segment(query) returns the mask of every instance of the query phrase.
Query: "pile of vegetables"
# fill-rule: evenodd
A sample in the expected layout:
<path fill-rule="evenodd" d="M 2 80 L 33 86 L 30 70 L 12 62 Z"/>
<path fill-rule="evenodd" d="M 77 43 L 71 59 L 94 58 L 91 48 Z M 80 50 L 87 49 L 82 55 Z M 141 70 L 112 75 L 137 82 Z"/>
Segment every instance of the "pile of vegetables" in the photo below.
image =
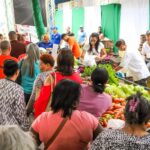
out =
<path fill-rule="evenodd" d="M 125 84 L 120 85 L 119 82 L 118 78 L 116 77 L 116 73 L 114 69 L 113 69 L 111 64 L 100 64 L 97 66 L 89 67 L 81 68 L 80 72 L 82 73 L 81 76 L 88 79 L 88 77 L 90 77 L 94 69 L 96 69 L 96 67 L 104 68 L 108 71 L 109 75 L 109 78 L 108 83 L 105 89 L 105 93 L 106 93 L 112 96 L 113 101 L 112 106 L 110 109 L 101 116 L 99 121 L 100 123 L 103 127 L 107 127 L 107 124 L 110 119 L 119 119 L 123 120 L 125 119 L 124 115 L 124 111 L 126 103 L 126 101 L 125 99 L 129 96 L 138 92 L 141 92 L 146 99 L 150 101 L 150 96 L 149 92 L 144 89 L 145 88 L 141 86 L 137 86 Z M 150 121 L 147 125 L 147 127 L 150 127 Z"/>
<path fill-rule="evenodd" d="M 118 119 L 125 120 L 124 113 L 124 111 L 126 103 L 125 99 L 121 98 L 114 98 L 113 100 L 112 107 L 108 110 L 100 117 L 99 121 L 101 125 L 105 128 L 106 128 L 109 120 L 112 119 Z M 150 128 L 150 121 L 146 124 L 147 128 Z"/>
<path fill-rule="evenodd" d="M 114 99 L 113 100 L 112 107 L 106 112 L 102 115 L 99 121 L 100 123 L 103 127 L 107 127 L 107 124 L 110 119 L 119 119 L 123 120 L 125 119 L 124 116 L 123 112 L 125 107 L 126 103 L 124 98 L 116 98 Z"/>
<path fill-rule="evenodd" d="M 108 83 L 111 84 L 119 85 L 119 81 L 116 75 L 116 71 L 113 69 L 111 64 L 99 64 L 98 67 L 103 68 L 107 70 L 109 74 L 109 78 Z"/>
<path fill-rule="evenodd" d="M 103 127 L 107 127 L 107 124 L 110 119 L 119 119 L 124 120 L 124 111 L 126 103 L 125 99 L 129 96 L 136 93 L 136 92 L 140 91 L 146 99 L 150 101 L 150 96 L 148 92 L 148 91 L 145 90 L 144 87 L 140 86 L 137 86 L 125 84 L 117 86 L 113 84 L 114 85 L 107 85 L 106 90 L 105 88 L 105 92 L 112 96 L 113 100 L 112 107 L 106 112 L 102 115 L 99 121 L 100 121 L 100 123 Z M 150 122 L 148 122 L 147 127 L 150 127 Z"/>
<path fill-rule="evenodd" d="M 110 85 L 113 84 L 118 85 L 119 83 L 119 81 L 117 77 L 116 78 L 116 73 L 114 69 L 113 69 L 111 64 L 100 64 L 97 66 L 89 67 L 85 67 L 83 72 L 81 76 L 84 78 L 86 77 L 90 77 L 94 69 L 96 69 L 96 67 L 103 68 L 107 70 L 109 74 L 109 78 L 108 82 Z"/>
<path fill-rule="evenodd" d="M 107 88 L 106 86 L 105 92 L 112 96 L 112 98 L 127 98 L 129 96 L 138 92 L 141 92 L 143 94 L 143 98 L 144 97 L 148 100 L 150 100 L 150 96 L 149 92 L 144 89 L 144 87 L 140 86 L 136 86 L 132 85 L 124 84 L 117 86 L 113 84 L 114 85 L 107 85 Z"/>

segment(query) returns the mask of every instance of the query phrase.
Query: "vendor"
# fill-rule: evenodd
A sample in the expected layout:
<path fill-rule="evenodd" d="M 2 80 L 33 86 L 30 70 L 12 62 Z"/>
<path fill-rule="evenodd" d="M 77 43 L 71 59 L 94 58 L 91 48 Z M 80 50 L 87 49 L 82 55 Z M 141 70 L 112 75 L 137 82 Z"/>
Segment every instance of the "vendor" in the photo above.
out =
<path fill-rule="evenodd" d="M 120 66 L 115 70 L 121 70 L 119 69 L 126 68 L 128 71 L 129 75 L 133 77 L 133 79 L 136 83 L 141 85 L 146 86 L 146 81 L 147 79 L 150 75 L 150 73 L 143 58 L 142 57 L 139 51 L 131 51 L 127 50 L 127 48 L 126 44 L 124 40 L 121 39 L 116 42 L 116 46 L 119 50 L 120 51 L 125 51 L 124 56 L 121 61 Z"/>
<path fill-rule="evenodd" d="M 74 37 L 71 37 L 66 34 L 62 34 L 61 39 L 62 37 L 62 41 L 63 39 L 66 43 L 66 46 L 68 46 L 70 50 L 71 50 L 73 54 L 76 59 L 79 59 L 81 55 L 81 51 L 78 43 Z"/>
<path fill-rule="evenodd" d="M 144 55 L 147 65 L 147 66 L 150 71 L 150 31 L 147 31 L 146 36 L 146 41 L 143 45 L 142 50 L 142 54 Z"/>
<path fill-rule="evenodd" d="M 38 46 L 43 48 L 47 50 L 47 51 L 51 51 L 53 47 L 52 41 L 51 43 L 50 40 L 49 35 L 45 34 L 42 36 L 42 41 L 38 43 Z"/>
<path fill-rule="evenodd" d="M 107 55 L 106 51 L 103 44 L 101 43 L 99 39 L 99 35 L 96 33 L 92 33 L 89 39 L 89 43 L 85 44 L 83 48 L 82 57 L 81 55 L 84 65 L 89 66 L 96 65 L 96 62 L 99 62 L 105 59 Z"/>

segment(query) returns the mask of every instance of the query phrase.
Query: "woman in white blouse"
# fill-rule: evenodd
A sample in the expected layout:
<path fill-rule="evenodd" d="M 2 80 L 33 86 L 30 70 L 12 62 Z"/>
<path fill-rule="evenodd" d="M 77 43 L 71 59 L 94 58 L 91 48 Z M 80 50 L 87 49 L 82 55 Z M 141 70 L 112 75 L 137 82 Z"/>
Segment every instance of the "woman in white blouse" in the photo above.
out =
<path fill-rule="evenodd" d="M 98 62 L 99 62 L 103 60 L 107 55 L 106 51 L 103 44 L 101 43 L 99 39 L 99 35 L 96 33 L 92 33 L 89 39 L 89 43 L 85 44 L 83 48 L 82 56 L 81 57 L 83 61 L 84 65 L 89 66 L 95 65 L 97 61 Z"/>

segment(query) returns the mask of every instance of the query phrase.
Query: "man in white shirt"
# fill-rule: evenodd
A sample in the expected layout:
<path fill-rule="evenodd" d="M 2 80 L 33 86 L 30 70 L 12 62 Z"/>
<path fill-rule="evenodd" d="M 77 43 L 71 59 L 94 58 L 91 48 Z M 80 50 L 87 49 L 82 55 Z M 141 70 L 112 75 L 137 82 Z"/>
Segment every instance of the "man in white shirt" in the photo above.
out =
<path fill-rule="evenodd" d="M 150 31 L 147 31 L 146 36 L 146 41 L 143 45 L 142 50 L 142 54 L 144 57 L 147 64 L 148 69 L 150 70 Z"/>
<path fill-rule="evenodd" d="M 119 50 L 120 51 L 125 51 L 124 58 L 123 56 L 122 60 L 120 64 L 120 68 L 118 69 L 125 68 L 128 70 L 129 75 L 133 77 L 133 79 L 136 83 L 141 85 L 146 86 L 146 81 L 147 79 L 150 75 L 150 73 L 143 58 L 138 50 L 132 51 L 126 50 L 127 47 L 125 41 L 121 39 L 116 42 L 116 46 Z"/>

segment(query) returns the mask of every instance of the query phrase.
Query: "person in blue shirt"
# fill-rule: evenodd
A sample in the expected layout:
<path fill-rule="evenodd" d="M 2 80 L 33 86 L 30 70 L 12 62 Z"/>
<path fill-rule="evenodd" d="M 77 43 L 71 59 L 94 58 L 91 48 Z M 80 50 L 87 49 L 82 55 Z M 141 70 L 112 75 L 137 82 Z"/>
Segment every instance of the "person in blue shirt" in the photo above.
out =
<path fill-rule="evenodd" d="M 80 26 L 80 30 L 78 32 L 78 42 L 81 48 L 82 48 L 86 41 L 87 37 L 87 36 L 84 30 L 83 26 Z"/>
<path fill-rule="evenodd" d="M 53 44 L 59 45 L 61 40 L 61 36 L 58 32 L 58 28 L 55 26 L 53 27 L 52 28 L 53 34 L 51 36 L 51 40 Z"/>
<path fill-rule="evenodd" d="M 47 51 L 51 51 L 53 47 L 53 44 L 50 40 L 49 35 L 45 34 L 42 36 L 42 41 L 38 43 L 38 46 L 43 48 L 47 50 Z"/>

